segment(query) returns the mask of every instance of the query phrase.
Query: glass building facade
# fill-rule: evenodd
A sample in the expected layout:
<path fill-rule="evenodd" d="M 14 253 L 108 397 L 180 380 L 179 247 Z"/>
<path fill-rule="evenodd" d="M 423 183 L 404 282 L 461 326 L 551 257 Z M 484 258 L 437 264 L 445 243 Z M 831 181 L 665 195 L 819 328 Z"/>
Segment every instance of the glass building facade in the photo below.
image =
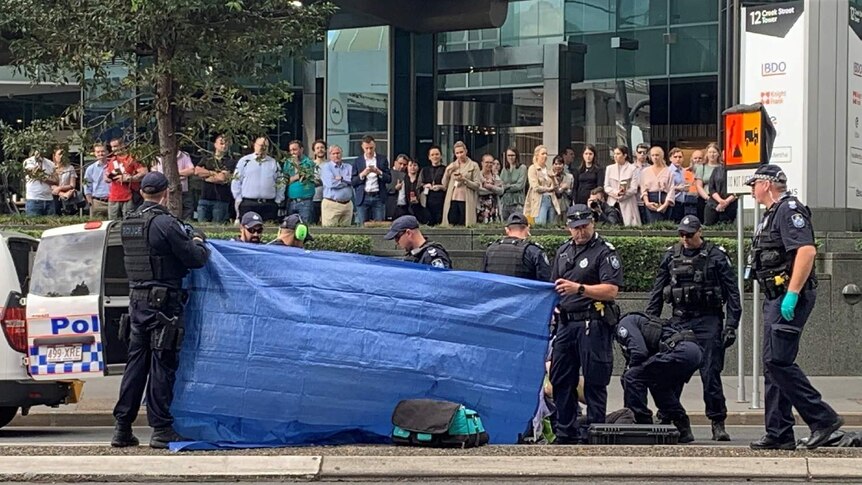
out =
<path fill-rule="evenodd" d="M 585 48 L 581 77 L 571 85 L 570 99 L 561 98 L 557 103 L 560 109 L 570 109 L 570 132 L 563 130 L 557 146 L 548 145 L 551 154 L 569 144 L 579 153 L 585 143 L 596 144 L 601 162 L 609 161 L 609 148 L 619 144 L 633 145 L 644 143 L 687 148 L 702 147 L 718 138 L 719 0 L 515 0 L 510 2 L 507 20 L 501 28 L 438 34 L 438 53 L 490 49 L 503 47 L 515 50 L 544 45 L 565 44 Z M 438 76 L 438 142 L 448 145 L 459 139 L 465 140 L 474 153 L 488 152 L 498 154 L 508 146 L 516 146 L 527 158 L 535 145 L 546 142 L 548 101 L 543 83 L 543 65 L 534 65 L 502 70 L 448 73 Z M 613 48 L 615 41 L 624 48 Z"/>

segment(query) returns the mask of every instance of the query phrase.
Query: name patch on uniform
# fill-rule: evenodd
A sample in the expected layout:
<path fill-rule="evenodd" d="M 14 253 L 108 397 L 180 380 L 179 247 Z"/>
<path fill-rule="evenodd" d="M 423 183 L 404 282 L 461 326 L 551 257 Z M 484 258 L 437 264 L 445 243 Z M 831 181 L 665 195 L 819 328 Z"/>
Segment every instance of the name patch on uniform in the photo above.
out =
<path fill-rule="evenodd" d="M 619 259 L 616 255 L 612 255 L 609 260 L 611 265 L 614 269 L 619 269 L 621 265 L 621 263 Z"/>
<path fill-rule="evenodd" d="M 622 338 L 626 338 L 628 333 L 626 328 L 622 326 L 619 326 L 618 331 L 618 335 Z"/>
<path fill-rule="evenodd" d="M 579 267 L 583 269 L 587 267 L 589 263 L 587 258 L 583 258 L 579 263 Z"/>
<path fill-rule="evenodd" d="M 806 223 L 804 217 L 800 214 L 797 213 L 791 216 L 791 221 L 794 227 L 798 228 L 802 228 L 805 227 Z"/>

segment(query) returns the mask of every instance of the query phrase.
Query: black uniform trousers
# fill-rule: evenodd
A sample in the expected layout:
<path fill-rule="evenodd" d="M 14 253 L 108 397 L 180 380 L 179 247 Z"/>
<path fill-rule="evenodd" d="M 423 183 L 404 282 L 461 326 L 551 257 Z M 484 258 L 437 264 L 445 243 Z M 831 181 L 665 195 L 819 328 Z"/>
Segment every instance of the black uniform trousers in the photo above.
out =
<path fill-rule="evenodd" d="M 805 374 L 795 362 L 798 352 L 802 330 L 815 304 L 816 290 L 808 283 L 800 293 L 793 320 L 789 321 L 783 319 L 780 310 L 782 298 L 766 299 L 763 304 L 764 331 L 763 336 L 763 357 L 765 384 L 765 422 L 767 435 L 780 442 L 794 441 L 793 426 L 795 421 L 791 410 L 795 407 L 812 432 L 832 425 L 838 418 L 836 412 L 822 400 L 821 394 L 814 388 Z"/>
<path fill-rule="evenodd" d="M 625 407 L 633 411 L 637 424 L 652 424 L 652 415 L 647 403 L 647 390 L 652 395 L 659 412 L 664 419 L 675 420 L 685 416 L 686 412 L 680 401 L 679 391 L 701 365 L 702 361 L 702 351 L 698 344 L 688 341 L 678 342 L 673 349 L 650 356 L 646 361 L 627 370 L 622 377 Z"/>
<path fill-rule="evenodd" d="M 725 421 L 727 414 L 726 402 L 721 377 L 725 360 L 725 349 L 721 336 L 723 328 L 721 318 L 716 315 L 702 315 L 687 320 L 703 352 L 702 364 L 699 369 L 703 388 L 703 398 L 705 405 L 705 414 L 711 421 Z M 682 385 L 680 385 L 678 395 L 682 393 Z"/>
<path fill-rule="evenodd" d="M 144 392 L 146 391 L 147 414 L 148 424 L 154 428 L 165 428 L 173 425 L 173 419 L 170 409 L 173 398 L 173 392 L 175 377 L 179 362 L 179 352 L 174 350 L 154 350 L 151 346 L 151 332 L 160 326 L 157 316 L 159 312 L 143 299 L 131 299 L 130 304 L 130 315 L 131 327 L 128 360 L 121 383 L 119 398 L 113 412 L 118 427 L 129 428 L 137 417 Z M 166 317 L 179 316 L 175 311 L 173 315 L 165 311 Z"/>
<path fill-rule="evenodd" d="M 559 325 L 553 344 L 550 380 L 553 387 L 554 402 L 556 406 L 556 423 L 555 434 L 562 443 L 586 440 L 589 423 L 605 423 L 607 407 L 607 386 L 610 381 L 613 363 L 612 342 L 612 329 L 601 320 L 593 320 L 588 323 L 584 321 L 568 321 Z M 582 367 L 584 378 L 584 397 L 587 404 L 587 414 L 579 428 L 578 419 L 580 411 L 577 388 Z"/>

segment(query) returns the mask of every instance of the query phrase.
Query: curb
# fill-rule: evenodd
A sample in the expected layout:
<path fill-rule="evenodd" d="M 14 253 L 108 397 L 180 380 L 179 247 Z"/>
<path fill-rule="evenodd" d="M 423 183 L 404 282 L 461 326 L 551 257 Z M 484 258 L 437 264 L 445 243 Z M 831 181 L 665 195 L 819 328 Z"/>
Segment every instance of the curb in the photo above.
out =
<path fill-rule="evenodd" d="M 549 479 L 561 478 L 596 479 L 618 478 L 631 479 L 760 479 L 806 481 L 831 479 L 845 482 L 862 480 L 862 458 L 797 458 L 627 457 L 619 456 L 585 457 L 581 456 L 545 457 L 472 457 L 428 456 L 398 457 L 366 456 L 184 456 L 32 456 L 0 457 L 0 481 L 130 481 L 139 482 L 287 480 L 366 480 L 389 479 L 464 479 L 473 478 L 496 479 L 538 478 Z"/>
<path fill-rule="evenodd" d="M 114 419 L 111 412 L 106 412 L 48 413 L 36 413 L 25 416 L 18 416 L 7 426 L 14 427 L 114 427 Z M 751 411 L 749 412 L 729 412 L 725 424 L 729 426 L 753 425 L 764 426 L 764 416 L 763 411 Z M 862 412 L 848 412 L 839 414 L 845 419 L 845 427 L 862 427 Z M 692 425 L 711 425 L 710 420 L 702 413 L 689 413 Z M 133 425 L 142 426 L 147 426 L 145 417 L 141 416 Z M 803 423 L 801 417 L 794 413 L 797 423 Z"/>

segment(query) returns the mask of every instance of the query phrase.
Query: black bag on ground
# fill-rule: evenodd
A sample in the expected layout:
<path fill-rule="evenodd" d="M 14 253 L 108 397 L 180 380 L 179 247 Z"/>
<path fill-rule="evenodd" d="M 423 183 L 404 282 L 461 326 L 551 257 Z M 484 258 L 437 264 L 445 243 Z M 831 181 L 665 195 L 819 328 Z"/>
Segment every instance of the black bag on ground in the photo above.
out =
<path fill-rule="evenodd" d="M 392 436 L 393 444 L 402 445 L 437 447 L 456 447 L 463 448 L 480 446 L 488 443 L 489 438 L 477 413 L 457 403 L 427 399 L 401 400 L 393 411 L 392 420 L 393 427 Z"/>

